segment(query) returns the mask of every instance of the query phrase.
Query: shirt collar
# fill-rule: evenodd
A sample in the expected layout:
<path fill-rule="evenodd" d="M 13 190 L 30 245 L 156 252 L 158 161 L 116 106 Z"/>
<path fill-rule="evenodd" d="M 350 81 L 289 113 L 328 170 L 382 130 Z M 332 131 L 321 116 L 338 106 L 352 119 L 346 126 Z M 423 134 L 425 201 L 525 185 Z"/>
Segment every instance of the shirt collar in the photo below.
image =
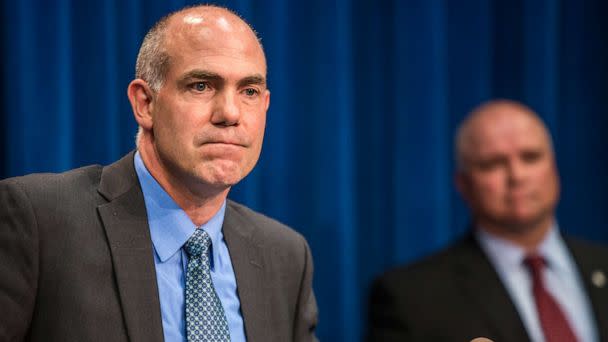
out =
<path fill-rule="evenodd" d="M 138 150 L 135 155 L 134 162 L 135 168 L 142 190 L 146 207 L 152 242 L 156 252 L 161 262 L 164 262 L 178 252 L 194 232 L 197 227 L 186 214 L 160 185 L 148 171 L 140 155 Z M 206 231 L 209 235 L 213 246 L 219 246 L 223 238 L 222 227 L 225 213 L 226 201 L 224 201 L 218 212 L 206 223 L 199 228 Z M 215 259 L 217 247 L 212 254 Z"/>
<path fill-rule="evenodd" d="M 509 241 L 488 232 L 484 229 L 476 229 L 475 234 L 482 248 L 494 264 L 503 269 L 513 269 L 521 266 L 522 262 L 526 255 L 526 251 L 519 246 Z M 567 248 L 560 235 L 557 224 L 553 224 L 544 239 L 539 245 L 537 250 L 538 254 L 545 259 L 549 267 L 559 272 L 568 270 L 568 253 Z"/>
<path fill-rule="evenodd" d="M 560 273 L 567 272 L 571 269 L 568 257 L 569 256 L 569 252 L 565 243 L 562 238 L 556 225 L 554 225 L 543 242 L 539 245 L 538 250 L 539 255 L 543 256 L 547 263 L 548 267 Z"/>
<path fill-rule="evenodd" d="M 500 269 L 504 269 L 507 270 L 517 268 L 520 266 L 525 254 L 524 249 L 507 240 L 501 238 L 488 232 L 484 229 L 478 227 L 475 231 L 476 237 L 484 251 L 493 264 Z"/>

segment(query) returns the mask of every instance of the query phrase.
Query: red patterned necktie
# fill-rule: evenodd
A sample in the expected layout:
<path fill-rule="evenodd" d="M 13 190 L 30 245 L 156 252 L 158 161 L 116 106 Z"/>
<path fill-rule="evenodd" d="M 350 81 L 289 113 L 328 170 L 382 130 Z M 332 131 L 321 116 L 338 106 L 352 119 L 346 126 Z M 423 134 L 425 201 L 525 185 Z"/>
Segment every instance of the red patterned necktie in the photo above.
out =
<path fill-rule="evenodd" d="M 524 263 L 528 268 L 532 277 L 533 283 L 533 293 L 538 313 L 539 319 L 546 342 L 576 342 L 577 340 L 570 325 L 555 299 L 551 295 L 545 288 L 543 282 L 543 273 L 545 265 L 545 260 L 541 257 L 537 255 L 531 255 L 524 258 Z"/>

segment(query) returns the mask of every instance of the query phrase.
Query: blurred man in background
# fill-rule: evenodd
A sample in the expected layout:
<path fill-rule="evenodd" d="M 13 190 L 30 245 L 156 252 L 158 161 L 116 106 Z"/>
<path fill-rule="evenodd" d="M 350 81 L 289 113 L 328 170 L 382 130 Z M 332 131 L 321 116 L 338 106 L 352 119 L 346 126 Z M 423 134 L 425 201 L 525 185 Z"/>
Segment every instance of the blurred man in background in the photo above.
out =
<path fill-rule="evenodd" d="M 213 6 L 196 6 L 179 11 L 160 20 L 144 38 L 137 60 L 136 78 L 128 87 L 129 100 L 140 128 L 136 150 L 108 167 L 90 166 L 60 174 L 29 175 L 0 182 L 0 341 L 59 341 L 315 341 L 317 310 L 312 285 L 312 259 L 307 243 L 302 236 L 284 225 L 227 199 L 228 191 L 252 170 L 260 154 L 270 96 L 266 83 L 266 60 L 261 45 L 250 26 L 229 10 Z"/>
<path fill-rule="evenodd" d="M 473 228 L 469 235 L 449 248 L 412 265 L 391 271 L 377 280 L 373 286 L 370 303 L 370 341 L 467 341 L 480 336 L 503 342 L 539 341 L 608 341 L 608 293 L 606 274 L 608 270 L 608 250 L 562 236 L 555 217 L 560 185 L 551 138 L 540 118 L 529 108 L 513 101 L 497 100 L 483 104 L 472 112 L 459 127 L 455 141 L 458 169 L 455 176 L 456 185 L 471 212 Z"/>

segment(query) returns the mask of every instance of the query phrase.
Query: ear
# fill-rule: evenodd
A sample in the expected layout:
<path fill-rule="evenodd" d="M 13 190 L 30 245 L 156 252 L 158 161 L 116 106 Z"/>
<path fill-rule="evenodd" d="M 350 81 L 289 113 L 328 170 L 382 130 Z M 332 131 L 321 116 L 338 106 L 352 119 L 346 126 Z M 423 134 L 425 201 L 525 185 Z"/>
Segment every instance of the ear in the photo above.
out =
<path fill-rule="evenodd" d="M 265 99 L 264 97 L 265 105 L 265 112 L 269 109 L 270 101 L 270 90 L 266 89 L 265 94 Z"/>
<path fill-rule="evenodd" d="M 127 94 L 132 107 L 133 112 L 136 122 L 145 130 L 151 130 L 153 126 L 153 116 L 154 94 L 148 84 L 143 79 L 135 79 L 128 85 Z"/>

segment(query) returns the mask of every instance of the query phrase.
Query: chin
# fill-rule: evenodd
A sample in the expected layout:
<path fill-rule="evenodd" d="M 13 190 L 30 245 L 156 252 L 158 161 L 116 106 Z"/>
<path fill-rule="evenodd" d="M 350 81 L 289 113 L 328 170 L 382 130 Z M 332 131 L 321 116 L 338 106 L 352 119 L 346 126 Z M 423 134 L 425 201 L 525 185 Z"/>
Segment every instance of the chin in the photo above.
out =
<path fill-rule="evenodd" d="M 252 168 L 248 168 L 237 161 L 225 159 L 219 160 L 215 160 L 200 164 L 195 170 L 196 178 L 206 184 L 219 187 L 229 187 L 234 185 L 241 181 L 249 172 Z"/>
<path fill-rule="evenodd" d="M 511 216 L 506 219 L 507 224 L 515 231 L 527 231 L 531 229 L 538 228 L 541 223 L 546 219 L 544 216 L 536 214 L 528 214 L 526 215 L 521 215 Z"/>
<path fill-rule="evenodd" d="M 212 170 L 213 172 L 200 172 L 197 178 L 203 183 L 216 187 L 229 187 L 234 185 L 241 180 L 240 172 L 218 172 L 218 170 Z"/>
<path fill-rule="evenodd" d="M 218 188 L 224 188 L 233 186 L 241 180 L 235 177 L 212 177 L 207 179 L 206 178 L 205 183 Z"/>
<path fill-rule="evenodd" d="M 201 183 L 219 187 L 225 187 L 234 185 L 240 181 L 240 178 L 237 173 L 210 172 L 206 169 L 205 172 L 198 172 L 194 177 Z"/>

